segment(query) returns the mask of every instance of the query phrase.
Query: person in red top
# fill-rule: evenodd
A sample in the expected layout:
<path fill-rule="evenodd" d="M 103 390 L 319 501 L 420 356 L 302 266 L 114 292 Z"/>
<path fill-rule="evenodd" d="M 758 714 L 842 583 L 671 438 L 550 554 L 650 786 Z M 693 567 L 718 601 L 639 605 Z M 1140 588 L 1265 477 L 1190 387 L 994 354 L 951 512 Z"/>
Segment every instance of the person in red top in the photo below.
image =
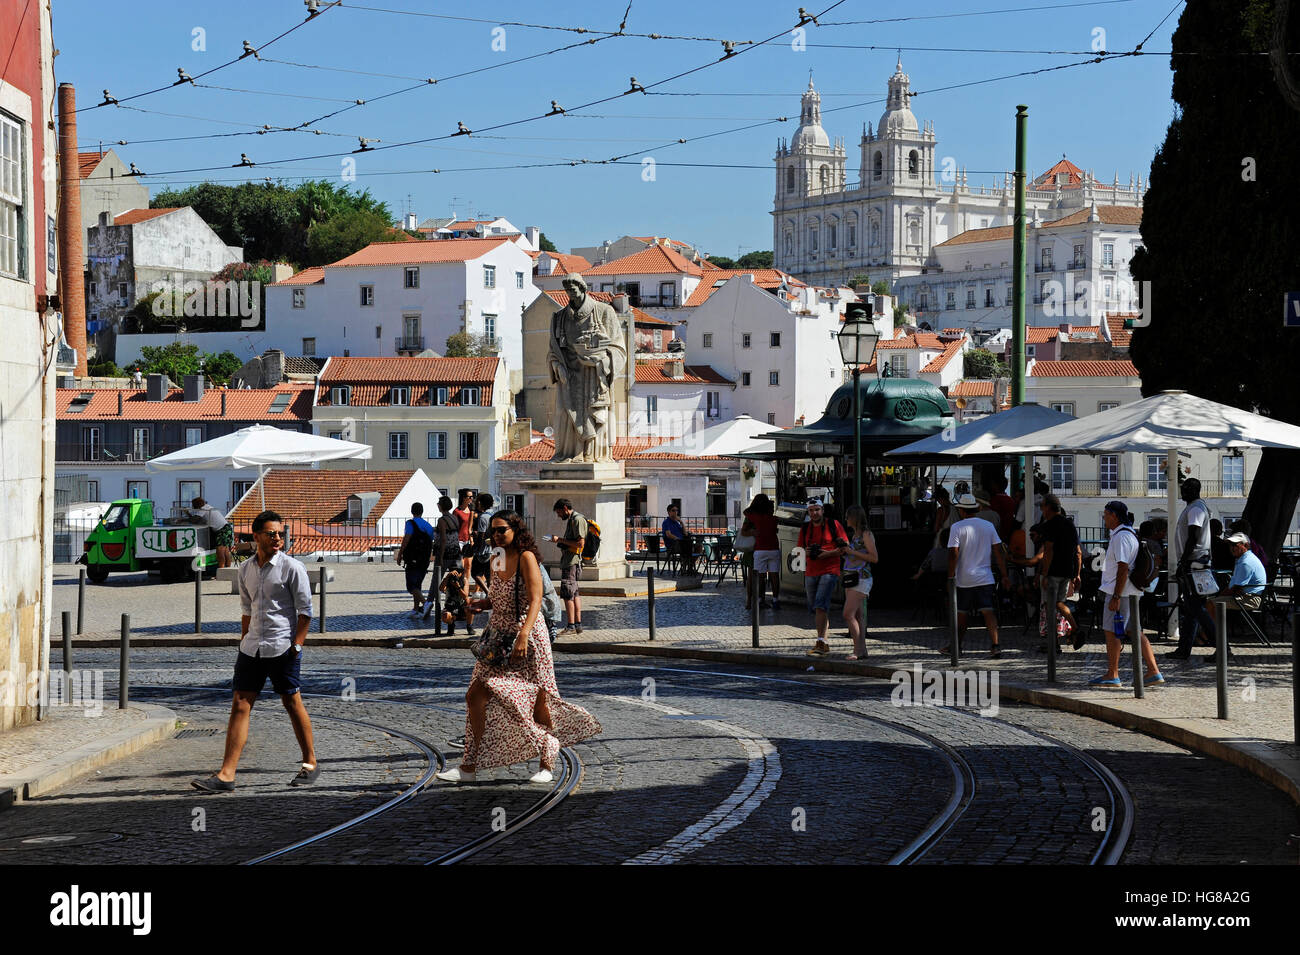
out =
<path fill-rule="evenodd" d="M 1008 482 L 1004 475 L 999 474 L 991 483 L 990 488 L 993 493 L 989 499 L 989 507 L 998 514 L 1000 521 L 999 532 L 1002 539 L 1006 541 L 1013 531 L 1016 520 L 1016 501 L 1006 493 Z"/>
<path fill-rule="evenodd" d="M 460 522 L 458 533 L 458 541 L 461 546 L 464 579 L 468 581 L 473 579 L 471 575 L 472 549 L 468 555 L 464 554 L 467 549 L 464 545 L 471 541 L 474 521 L 473 506 L 475 491 L 464 489 L 459 492 L 459 505 L 454 511 Z"/>
<path fill-rule="evenodd" d="M 743 513 L 754 528 L 755 542 L 753 557 L 753 570 L 759 577 L 759 587 L 760 607 L 766 608 L 768 604 L 765 595 L 765 583 L 770 583 L 772 594 L 772 608 L 780 611 L 780 583 L 781 555 L 777 532 L 777 523 L 774 513 L 774 504 L 766 494 L 757 494 L 751 504 Z M 768 579 L 762 578 L 765 573 Z"/>
<path fill-rule="evenodd" d="M 809 520 L 801 528 L 797 543 L 804 553 L 805 575 L 805 591 L 809 608 L 815 614 L 817 638 L 814 648 L 808 651 L 809 656 L 826 656 L 830 651 L 826 638 L 831 597 L 839 578 L 841 559 L 848 550 L 848 537 L 839 521 L 826 519 L 824 506 L 820 499 L 813 499 L 807 506 Z"/>

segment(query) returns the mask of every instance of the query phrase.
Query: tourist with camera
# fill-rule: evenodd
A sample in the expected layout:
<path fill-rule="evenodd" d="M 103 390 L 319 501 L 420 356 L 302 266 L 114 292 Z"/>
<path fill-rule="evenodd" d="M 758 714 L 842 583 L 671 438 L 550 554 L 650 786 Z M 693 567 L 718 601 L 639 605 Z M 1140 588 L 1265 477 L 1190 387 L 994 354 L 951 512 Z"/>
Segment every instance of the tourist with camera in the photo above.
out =
<path fill-rule="evenodd" d="M 814 647 L 807 653 L 811 656 L 827 656 L 830 651 L 826 638 L 831 597 L 839 580 L 841 559 L 849 549 L 848 535 L 841 524 L 833 519 L 827 520 L 823 501 L 814 498 L 807 506 L 808 521 L 801 526 L 796 545 L 802 551 L 804 560 L 805 591 L 809 608 L 815 615 L 817 638 Z"/>

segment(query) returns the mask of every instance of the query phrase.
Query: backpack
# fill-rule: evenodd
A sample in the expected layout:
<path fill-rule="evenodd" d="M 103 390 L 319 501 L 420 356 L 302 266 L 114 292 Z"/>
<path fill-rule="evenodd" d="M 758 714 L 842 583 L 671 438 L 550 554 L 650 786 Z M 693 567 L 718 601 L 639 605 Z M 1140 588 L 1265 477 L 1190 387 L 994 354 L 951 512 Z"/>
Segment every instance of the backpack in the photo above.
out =
<path fill-rule="evenodd" d="M 1128 580 L 1140 590 L 1146 590 L 1157 578 L 1163 562 L 1162 557 L 1154 542 L 1143 540 L 1137 537 L 1138 547 L 1138 552 L 1129 571 Z M 1133 529 L 1126 526 L 1122 528 L 1137 536 Z"/>
<path fill-rule="evenodd" d="M 460 519 L 453 509 L 440 517 L 437 527 L 439 535 L 443 540 L 443 548 L 442 561 L 446 566 L 459 562 L 461 558 L 461 550 L 458 538 L 460 523 Z"/>
<path fill-rule="evenodd" d="M 412 521 L 412 531 L 410 535 L 405 553 L 408 561 L 417 564 L 427 564 L 432 554 L 433 540 L 431 536 L 421 528 L 419 524 Z"/>
<path fill-rule="evenodd" d="M 543 592 L 542 615 L 548 630 L 550 641 L 553 645 L 562 620 L 563 608 L 563 603 L 556 591 L 545 565 L 539 562 L 539 566 L 541 573 Z"/>
<path fill-rule="evenodd" d="M 598 553 L 601 541 L 601 527 L 593 520 L 587 518 L 587 530 L 581 555 L 584 560 L 594 559 Z"/>

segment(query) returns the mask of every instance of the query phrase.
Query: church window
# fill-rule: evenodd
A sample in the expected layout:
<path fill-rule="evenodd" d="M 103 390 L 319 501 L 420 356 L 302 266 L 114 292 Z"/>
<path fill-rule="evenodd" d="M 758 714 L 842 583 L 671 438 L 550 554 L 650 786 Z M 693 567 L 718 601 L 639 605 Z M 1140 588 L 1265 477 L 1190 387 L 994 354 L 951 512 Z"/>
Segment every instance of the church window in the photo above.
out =
<path fill-rule="evenodd" d="M 809 251 L 815 253 L 818 249 L 818 227 L 814 224 L 809 227 Z"/>
<path fill-rule="evenodd" d="M 856 218 L 850 218 L 847 224 L 847 245 L 850 249 L 856 247 L 857 231 L 857 222 Z"/>
<path fill-rule="evenodd" d="M 921 233 L 919 221 L 915 218 L 910 218 L 908 227 L 909 245 L 919 245 L 921 240 L 920 233 Z"/>
<path fill-rule="evenodd" d="M 873 180 L 879 180 L 882 178 L 883 170 L 883 155 L 879 150 L 874 154 L 873 165 Z"/>
<path fill-rule="evenodd" d="M 833 250 L 837 248 L 837 224 L 831 223 L 828 227 L 828 249 Z"/>
<path fill-rule="evenodd" d="M 786 191 L 789 193 L 794 193 L 796 186 L 796 176 L 794 166 L 787 167 L 786 176 Z"/>
<path fill-rule="evenodd" d="M 918 178 L 919 174 L 919 154 L 915 149 L 909 152 L 908 167 L 908 173 L 910 178 Z"/>

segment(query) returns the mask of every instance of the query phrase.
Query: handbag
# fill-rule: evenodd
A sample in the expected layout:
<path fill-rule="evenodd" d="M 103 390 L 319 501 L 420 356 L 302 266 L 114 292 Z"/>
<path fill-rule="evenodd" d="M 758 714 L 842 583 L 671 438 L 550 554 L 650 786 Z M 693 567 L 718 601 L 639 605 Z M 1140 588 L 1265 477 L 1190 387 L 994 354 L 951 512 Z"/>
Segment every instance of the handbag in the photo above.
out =
<path fill-rule="evenodd" d="M 734 549 L 739 552 L 746 553 L 752 553 L 756 547 L 756 537 L 749 535 L 737 536 L 734 541 Z"/>
<path fill-rule="evenodd" d="M 524 657 L 516 664 L 511 662 L 512 651 L 519 632 L 491 627 L 490 622 L 471 645 L 470 649 L 475 659 L 487 665 L 509 670 L 522 668 L 534 656 L 534 647 L 531 639 Z M 514 621 L 519 622 L 519 591 L 520 573 L 517 567 L 514 583 Z"/>

